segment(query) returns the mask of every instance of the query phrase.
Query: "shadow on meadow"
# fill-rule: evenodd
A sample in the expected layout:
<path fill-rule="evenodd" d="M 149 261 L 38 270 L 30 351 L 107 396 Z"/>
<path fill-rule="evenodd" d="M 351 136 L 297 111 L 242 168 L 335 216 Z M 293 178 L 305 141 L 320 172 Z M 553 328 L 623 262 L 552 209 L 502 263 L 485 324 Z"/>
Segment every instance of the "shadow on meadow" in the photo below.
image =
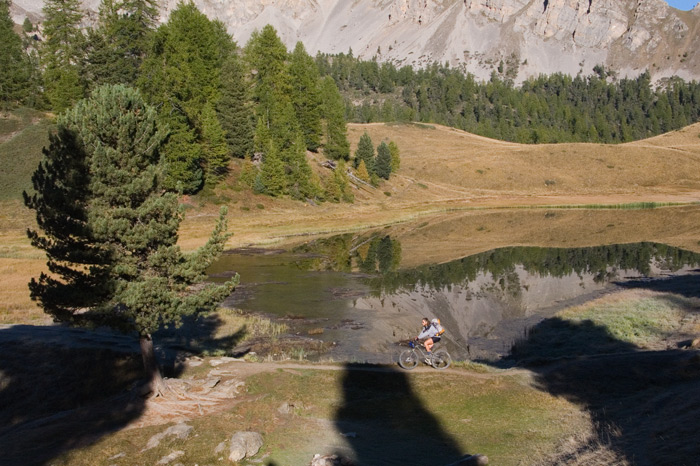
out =
<path fill-rule="evenodd" d="M 107 331 L 96 331 L 58 326 L 40 326 L 18 325 L 0 329 L 0 453 L 0 465 L 44 465 L 73 449 L 87 446 L 125 427 L 143 414 L 146 400 L 138 394 L 143 378 L 143 366 L 137 339 Z M 184 368 L 183 359 L 192 352 L 192 342 L 205 341 L 207 349 L 214 351 L 230 349 L 237 344 L 245 330 L 218 339 L 214 336 L 220 323 L 216 314 L 196 320 L 188 319 L 182 327 L 182 335 L 175 339 L 166 329 L 155 340 L 164 377 L 178 377 Z"/>
<path fill-rule="evenodd" d="M 682 465 L 696 465 L 700 456 L 700 445 L 697 441 L 697 433 L 700 429 L 700 354 L 696 351 L 669 350 L 665 351 L 645 351 L 633 345 L 613 338 L 606 329 L 587 321 L 574 323 L 558 318 L 552 318 L 544 321 L 531 330 L 527 339 L 515 345 L 511 354 L 504 362 L 526 367 L 536 373 L 536 382 L 540 389 L 578 404 L 589 412 L 595 431 L 595 437 L 559 453 L 558 457 L 549 459 L 541 464 L 606 464 L 610 459 L 590 463 L 598 454 L 595 450 L 602 446 L 615 453 L 616 462 L 626 460 L 628 464 L 643 465 L 675 464 Z"/>
<path fill-rule="evenodd" d="M 406 373 L 395 370 L 372 371 L 367 365 L 347 364 L 342 382 L 343 400 L 335 415 L 336 429 L 344 434 L 352 451 L 336 451 L 338 457 L 353 458 L 353 463 L 361 466 L 376 465 L 391 465 L 448 464 L 457 460 L 467 452 L 461 452 L 457 443 L 441 426 L 438 420 L 423 404 L 414 392 Z"/>
<path fill-rule="evenodd" d="M 675 276 L 667 278 L 644 280 L 634 280 L 618 283 L 618 285 L 627 288 L 642 288 L 657 291 L 678 294 L 690 298 L 700 298 L 700 270 L 696 270 L 695 273 Z"/>

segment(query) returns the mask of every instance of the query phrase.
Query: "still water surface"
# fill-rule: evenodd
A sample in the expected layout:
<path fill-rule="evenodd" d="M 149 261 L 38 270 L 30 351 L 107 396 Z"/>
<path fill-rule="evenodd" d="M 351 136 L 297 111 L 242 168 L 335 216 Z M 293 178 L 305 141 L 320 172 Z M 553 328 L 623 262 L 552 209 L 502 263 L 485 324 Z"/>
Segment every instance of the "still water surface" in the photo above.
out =
<path fill-rule="evenodd" d="M 345 361 L 390 362 L 398 351 L 396 342 L 417 335 L 422 316 L 440 318 L 447 331 L 446 345 L 455 358 L 494 359 L 506 355 L 514 342 L 525 335 L 527 329 L 565 307 L 585 302 L 624 284 L 684 274 L 698 274 L 700 254 L 655 242 L 640 242 L 569 248 L 557 247 L 504 247 L 436 263 L 422 261 L 416 257 L 416 247 L 402 247 L 402 239 L 411 228 L 401 227 L 317 239 L 285 250 L 267 251 L 231 251 L 209 270 L 213 277 L 239 272 L 242 283 L 225 305 L 292 323 L 293 331 L 306 336 L 311 329 L 315 338 L 336 344 L 326 357 Z M 442 246 L 437 238 L 425 245 L 426 257 L 432 257 L 431 250 Z M 454 253 L 464 250 L 455 244 Z M 468 242 L 469 234 L 465 231 L 464 239 Z"/>

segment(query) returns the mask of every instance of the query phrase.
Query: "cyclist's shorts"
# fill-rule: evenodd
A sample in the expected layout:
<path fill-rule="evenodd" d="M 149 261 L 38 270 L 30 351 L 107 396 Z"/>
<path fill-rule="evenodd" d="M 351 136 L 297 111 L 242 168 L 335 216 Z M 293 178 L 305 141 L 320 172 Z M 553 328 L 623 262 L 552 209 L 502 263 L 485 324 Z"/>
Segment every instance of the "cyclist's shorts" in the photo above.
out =
<path fill-rule="evenodd" d="M 436 343 L 440 341 L 441 339 L 441 337 L 439 336 L 436 336 L 432 337 L 433 342 Z"/>

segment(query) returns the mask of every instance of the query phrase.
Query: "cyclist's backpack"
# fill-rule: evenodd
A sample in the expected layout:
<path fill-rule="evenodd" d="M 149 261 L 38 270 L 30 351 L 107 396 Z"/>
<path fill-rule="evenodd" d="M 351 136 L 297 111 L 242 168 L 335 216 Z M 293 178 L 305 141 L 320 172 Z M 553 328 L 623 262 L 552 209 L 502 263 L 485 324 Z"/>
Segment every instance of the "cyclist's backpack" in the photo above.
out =
<path fill-rule="evenodd" d="M 436 328 L 437 332 L 437 336 L 442 336 L 445 331 L 443 327 L 441 326 L 440 319 L 436 318 L 435 318 L 431 321 L 431 325 Z"/>

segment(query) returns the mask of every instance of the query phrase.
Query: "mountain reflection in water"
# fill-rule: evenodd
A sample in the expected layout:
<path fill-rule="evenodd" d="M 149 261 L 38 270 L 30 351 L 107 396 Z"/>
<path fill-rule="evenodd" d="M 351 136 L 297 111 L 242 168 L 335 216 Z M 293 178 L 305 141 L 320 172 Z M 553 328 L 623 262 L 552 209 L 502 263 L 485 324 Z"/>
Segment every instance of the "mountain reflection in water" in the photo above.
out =
<path fill-rule="evenodd" d="M 506 354 L 514 342 L 536 323 L 562 309 L 595 298 L 625 280 L 691 273 L 700 263 L 700 254 L 660 244 L 645 243 L 575 248 L 509 247 L 486 252 L 440 264 L 429 264 L 407 269 L 400 268 L 402 252 L 400 241 L 387 235 L 357 235 L 347 234 L 310 242 L 283 253 L 261 256 L 227 254 L 211 271 L 213 275 L 229 270 L 240 272 L 242 287 L 227 300 L 227 305 L 245 310 L 280 317 L 300 317 L 297 331 L 302 333 L 312 328 L 323 328 L 322 340 L 337 342 L 329 357 L 339 360 L 390 362 L 398 351 L 396 342 L 417 335 L 422 317 L 438 317 L 447 331 L 446 345 L 456 358 L 494 359 Z"/>

